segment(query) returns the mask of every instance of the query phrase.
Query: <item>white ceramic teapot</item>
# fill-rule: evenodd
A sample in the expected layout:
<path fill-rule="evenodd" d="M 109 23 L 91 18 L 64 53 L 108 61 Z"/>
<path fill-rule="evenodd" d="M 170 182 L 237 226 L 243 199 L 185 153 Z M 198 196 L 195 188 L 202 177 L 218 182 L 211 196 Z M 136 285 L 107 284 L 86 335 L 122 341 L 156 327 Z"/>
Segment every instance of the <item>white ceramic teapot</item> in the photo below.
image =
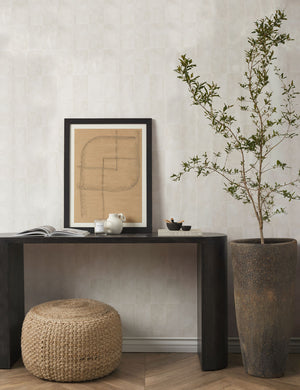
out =
<path fill-rule="evenodd" d="M 117 214 L 118 213 L 111 213 L 113 214 L 109 214 L 109 216 L 107 220 L 105 221 L 104 226 L 104 232 L 108 234 L 119 234 L 122 232 L 123 226 L 123 222 L 126 221 L 126 217 L 121 213 Z"/>

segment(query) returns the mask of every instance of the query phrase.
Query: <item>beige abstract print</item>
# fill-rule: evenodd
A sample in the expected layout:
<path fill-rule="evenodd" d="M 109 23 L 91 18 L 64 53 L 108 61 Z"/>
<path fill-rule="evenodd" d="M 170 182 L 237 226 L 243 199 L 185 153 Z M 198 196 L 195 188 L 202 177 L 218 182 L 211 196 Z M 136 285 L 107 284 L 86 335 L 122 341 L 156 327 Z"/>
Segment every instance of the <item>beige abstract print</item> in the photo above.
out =
<path fill-rule="evenodd" d="M 122 212 L 126 217 L 127 222 L 134 223 L 142 223 L 142 129 L 116 129 L 89 129 L 79 128 L 75 129 L 74 144 L 74 223 L 91 223 L 96 219 L 106 219 L 109 213 L 117 213 Z"/>

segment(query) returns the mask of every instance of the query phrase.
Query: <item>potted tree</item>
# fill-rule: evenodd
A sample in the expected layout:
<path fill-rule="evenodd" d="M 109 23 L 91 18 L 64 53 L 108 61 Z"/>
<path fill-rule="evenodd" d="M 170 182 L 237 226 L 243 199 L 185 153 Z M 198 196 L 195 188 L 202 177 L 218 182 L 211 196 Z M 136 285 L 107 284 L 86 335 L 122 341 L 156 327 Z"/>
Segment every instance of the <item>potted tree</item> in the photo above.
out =
<path fill-rule="evenodd" d="M 300 170 L 294 179 L 281 178 L 286 172 L 288 165 L 274 156 L 274 151 L 283 143 L 296 137 L 300 117 L 292 107 L 297 94 L 293 81 L 288 82 L 285 75 L 276 64 L 276 48 L 292 40 L 289 34 L 280 32 L 281 25 L 286 18 L 285 11 L 277 10 L 274 14 L 256 21 L 254 29 L 248 39 L 249 48 L 245 52 L 246 71 L 240 84 L 242 93 L 237 99 L 238 108 L 249 117 L 250 135 L 243 130 L 232 113 L 234 105 L 224 103 L 220 109 L 215 100 L 220 97 L 218 84 L 212 82 L 200 81 L 199 76 L 193 73 L 196 65 L 185 55 L 181 56 L 176 70 L 179 79 L 186 83 L 194 105 L 200 106 L 212 129 L 225 139 L 224 150 L 213 153 L 212 158 L 206 152 L 202 156 L 197 155 L 182 163 L 182 170 L 171 177 L 177 182 L 185 173 L 194 172 L 200 177 L 215 173 L 223 177 L 225 191 L 238 200 L 251 206 L 258 223 L 259 238 L 231 241 L 236 313 L 243 362 L 247 373 L 261 377 L 278 377 L 283 375 L 286 361 L 293 314 L 295 281 L 297 254 L 297 242 L 293 239 L 280 239 L 264 238 L 264 223 L 269 222 L 274 215 L 284 213 L 285 209 L 276 205 L 277 197 L 282 197 L 289 201 L 300 199 L 295 190 L 300 180 Z M 276 106 L 274 100 L 271 75 L 276 77 L 280 84 L 280 104 Z M 235 153 L 239 155 L 239 163 L 235 166 L 230 166 L 231 158 Z"/>

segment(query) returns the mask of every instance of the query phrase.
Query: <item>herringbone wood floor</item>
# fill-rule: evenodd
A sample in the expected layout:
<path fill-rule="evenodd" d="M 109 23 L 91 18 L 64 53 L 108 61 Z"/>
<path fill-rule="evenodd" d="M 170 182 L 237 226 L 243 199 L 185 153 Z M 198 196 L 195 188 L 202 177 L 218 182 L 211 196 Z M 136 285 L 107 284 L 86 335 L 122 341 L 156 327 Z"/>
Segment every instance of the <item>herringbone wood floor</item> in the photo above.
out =
<path fill-rule="evenodd" d="M 240 354 L 231 354 L 229 358 L 229 367 L 221 371 L 202 372 L 197 354 L 179 353 L 124 353 L 119 368 L 111 375 L 95 381 L 80 383 L 59 383 L 43 381 L 31 375 L 24 367 L 21 362 L 16 363 L 11 370 L 0 370 L 0 390 L 89 390 L 171 390 L 267 390 L 271 389 L 280 390 L 293 390 L 300 389 L 300 355 L 292 354 L 289 358 L 286 374 L 283 378 L 271 379 L 262 379 L 249 376 L 243 370 Z"/>

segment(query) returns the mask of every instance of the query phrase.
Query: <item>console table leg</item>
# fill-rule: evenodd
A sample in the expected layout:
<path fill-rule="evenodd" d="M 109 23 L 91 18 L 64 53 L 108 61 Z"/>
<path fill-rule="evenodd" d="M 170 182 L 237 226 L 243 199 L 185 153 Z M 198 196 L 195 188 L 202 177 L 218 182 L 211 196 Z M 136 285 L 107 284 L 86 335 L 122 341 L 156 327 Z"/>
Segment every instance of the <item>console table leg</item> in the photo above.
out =
<path fill-rule="evenodd" d="M 227 333 L 227 242 L 226 237 L 210 238 L 197 245 L 198 286 L 198 340 L 202 336 L 198 343 L 198 349 L 201 359 L 202 369 L 205 371 L 222 369 L 226 367 L 228 358 Z"/>
<path fill-rule="evenodd" d="M 24 317 L 24 277 L 23 254 L 23 244 L 9 243 L 2 241 L 0 243 L 0 330 L 0 368 L 10 368 L 14 362 L 20 358 L 21 354 L 20 341 L 21 343 L 21 330 Z"/>

